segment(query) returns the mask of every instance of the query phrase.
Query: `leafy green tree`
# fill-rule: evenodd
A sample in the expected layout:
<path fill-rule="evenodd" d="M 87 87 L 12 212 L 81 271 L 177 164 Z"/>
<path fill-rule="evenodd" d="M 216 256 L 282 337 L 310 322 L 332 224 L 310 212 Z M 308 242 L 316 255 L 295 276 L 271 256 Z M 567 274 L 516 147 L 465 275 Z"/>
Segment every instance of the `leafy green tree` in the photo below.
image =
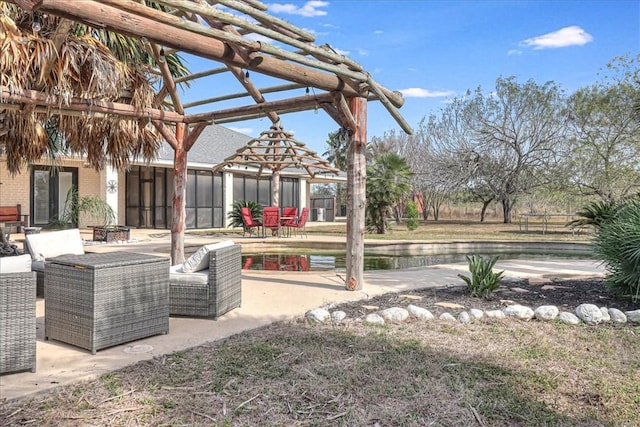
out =
<path fill-rule="evenodd" d="M 634 102 L 640 98 L 640 73 L 637 59 L 622 57 L 614 59 L 607 67 L 606 74 L 599 82 L 578 90 L 568 99 L 569 123 L 572 132 L 568 141 L 570 146 L 567 164 L 567 176 L 570 184 L 583 196 L 595 196 L 604 201 L 618 201 L 640 191 L 640 170 L 637 165 L 640 154 L 640 128 L 633 109 Z"/>
<path fill-rule="evenodd" d="M 392 152 L 386 152 L 376 156 L 367 168 L 366 203 L 366 220 L 368 229 L 373 230 L 378 234 L 385 234 L 387 227 L 387 219 L 392 213 L 392 208 L 411 192 L 411 180 L 413 175 L 406 163 L 405 159 Z"/>
<path fill-rule="evenodd" d="M 414 230 L 418 228 L 419 222 L 418 217 L 419 219 L 419 213 L 417 205 L 414 201 L 408 202 L 406 207 L 407 223 L 407 228 L 410 230 Z"/>

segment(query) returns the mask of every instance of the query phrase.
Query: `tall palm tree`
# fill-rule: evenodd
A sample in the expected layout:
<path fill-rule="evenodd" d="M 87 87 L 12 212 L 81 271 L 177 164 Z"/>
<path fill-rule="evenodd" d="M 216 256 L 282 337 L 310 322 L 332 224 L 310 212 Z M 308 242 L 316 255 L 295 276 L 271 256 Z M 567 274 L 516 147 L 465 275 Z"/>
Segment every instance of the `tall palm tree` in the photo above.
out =
<path fill-rule="evenodd" d="M 376 156 L 367 168 L 366 199 L 367 197 L 366 212 L 367 227 L 379 234 L 385 234 L 387 227 L 387 219 L 392 213 L 392 208 L 411 192 L 412 188 L 411 181 L 413 175 L 404 158 L 393 152 L 388 151 Z"/>
<path fill-rule="evenodd" d="M 346 171 L 347 167 L 347 151 L 350 138 L 346 135 L 344 130 L 337 130 L 328 134 L 328 138 L 326 142 L 327 150 L 321 155 L 325 158 L 336 168 L 342 171 Z M 336 186 L 336 205 L 339 206 L 342 204 L 343 184 L 338 183 Z M 337 214 L 339 213 L 335 212 L 333 213 Z"/>

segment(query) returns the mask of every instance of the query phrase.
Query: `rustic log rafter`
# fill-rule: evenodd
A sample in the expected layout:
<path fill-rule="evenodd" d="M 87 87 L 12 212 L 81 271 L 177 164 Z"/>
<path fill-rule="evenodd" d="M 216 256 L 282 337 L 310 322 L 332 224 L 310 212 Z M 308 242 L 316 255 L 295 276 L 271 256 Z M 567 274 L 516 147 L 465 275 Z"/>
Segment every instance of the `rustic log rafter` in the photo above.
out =
<path fill-rule="evenodd" d="M 214 1 L 158 0 L 171 10 L 167 13 L 150 8 L 131 0 L 100 0 L 101 6 L 96 12 L 90 7 L 81 8 L 71 0 L 9 0 L 30 11 L 38 10 L 63 16 L 91 25 L 99 22 L 101 27 L 114 30 L 124 34 L 142 37 L 146 35 L 149 41 L 169 49 L 176 49 L 217 60 L 226 64 L 227 68 L 198 73 L 204 76 L 229 71 L 240 77 L 237 67 L 289 80 L 302 87 L 314 87 L 325 90 L 342 92 L 343 98 L 366 95 L 370 87 L 404 130 L 411 131 L 395 107 L 402 105 L 402 96 L 373 82 L 358 64 L 334 52 L 328 46 L 316 46 L 307 42 L 314 40 L 312 35 L 264 12 L 266 6 L 258 2 L 244 3 L 233 0 Z M 240 30 L 264 35 L 297 48 L 300 53 L 286 51 L 264 43 L 256 42 L 240 36 Z M 342 126 L 353 122 L 344 113 L 343 105 L 327 106 L 326 111 Z M 259 24 L 248 22 L 233 15 L 208 6 L 211 3 L 218 3 L 253 17 Z M 270 110 L 266 102 L 262 107 L 260 117 L 268 116 L 272 122 L 277 123 L 276 116 L 284 113 Z M 247 95 L 260 103 L 264 93 L 254 87 L 245 87 Z M 158 94 L 156 106 L 169 94 L 175 104 L 175 93 L 171 95 L 171 87 L 164 86 Z M 209 27 L 193 21 L 196 14 L 208 21 Z M 160 29 L 150 34 L 141 34 L 150 25 Z M 177 79 L 173 84 L 200 77 L 196 74 L 182 79 Z M 197 101 L 189 103 L 189 107 L 210 103 Z M 254 115 L 240 114 L 236 120 L 243 120 Z M 320 103 L 310 105 L 306 103 L 307 109 L 320 107 Z M 214 48 L 206 49 L 201 38 Z M 183 122 L 198 122 L 198 119 L 188 119 Z M 303 111 L 301 107 L 288 112 Z M 234 120 L 225 117 L 225 123 Z M 325 70 L 336 75 L 325 74 Z M 234 53 L 228 51 L 230 45 Z M 319 59 L 309 59 L 309 55 Z M 175 110 L 180 111 L 179 104 Z"/>

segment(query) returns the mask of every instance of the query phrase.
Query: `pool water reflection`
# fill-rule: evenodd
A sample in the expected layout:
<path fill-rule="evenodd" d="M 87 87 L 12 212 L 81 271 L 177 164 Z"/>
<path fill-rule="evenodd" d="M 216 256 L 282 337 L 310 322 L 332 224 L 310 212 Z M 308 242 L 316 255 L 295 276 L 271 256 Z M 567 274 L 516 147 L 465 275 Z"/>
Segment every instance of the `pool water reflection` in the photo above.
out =
<path fill-rule="evenodd" d="M 296 271 L 321 271 L 342 270 L 346 269 L 346 258 L 345 253 L 301 254 L 276 253 L 272 254 L 247 254 L 242 256 L 243 270 Z M 403 255 L 398 256 L 382 255 L 364 255 L 364 270 L 390 270 L 462 262 L 466 261 L 465 254 Z M 551 258 L 572 259 L 584 259 L 589 257 L 583 253 L 579 254 L 563 253 L 538 253 L 503 252 L 499 253 L 491 253 L 477 254 L 484 256 L 499 255 L 501 260 L 514 259 L 547 259 Z"/>

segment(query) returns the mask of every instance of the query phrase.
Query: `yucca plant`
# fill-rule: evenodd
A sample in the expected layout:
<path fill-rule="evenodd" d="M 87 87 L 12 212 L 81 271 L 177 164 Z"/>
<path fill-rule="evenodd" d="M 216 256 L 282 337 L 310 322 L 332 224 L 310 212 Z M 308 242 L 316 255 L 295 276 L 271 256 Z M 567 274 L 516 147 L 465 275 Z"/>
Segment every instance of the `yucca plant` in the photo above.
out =
<path fill-rule="evenodd" d="M 619 209 L 613 217 L 598 228 L 593 241 L 595 254 L 604 261 L 608 274 L 605 281 L 606 286 L 613 292 L 619 295 L 630 297 L 634 302 L 640 300 L 640 200 L 634 198 L 621 205 Z"/>
<path fill-rule="evenodd" d="M 244 223 L 242 217 L 241 209 L 248 206 L 251 211 L 252 215 L 255 220 L 260 221 L 262 216 L 262 208 L 260 204 L 256 202 L 252 201 L 242 200 L 238 200 L 233 203 L 232 209 L 227 215 L 230 222 L 231 227 L 244 227 Z"/>
<path fill-rule="evenodd" d="M 504 271 L 498 272 L 493 272 L 493 268 L 499 257 L 495 256 L 490 258 L 484 258 L 481 256 L 471 255 L 473 256 L 466 256 L 468 263 L 471 277 L 460 274 L 457 275 L 467 283 L 467 289 L 471 296 L 486 298 L 495 290 L 499 287 L 501 277 L 503 277 Z"/>

